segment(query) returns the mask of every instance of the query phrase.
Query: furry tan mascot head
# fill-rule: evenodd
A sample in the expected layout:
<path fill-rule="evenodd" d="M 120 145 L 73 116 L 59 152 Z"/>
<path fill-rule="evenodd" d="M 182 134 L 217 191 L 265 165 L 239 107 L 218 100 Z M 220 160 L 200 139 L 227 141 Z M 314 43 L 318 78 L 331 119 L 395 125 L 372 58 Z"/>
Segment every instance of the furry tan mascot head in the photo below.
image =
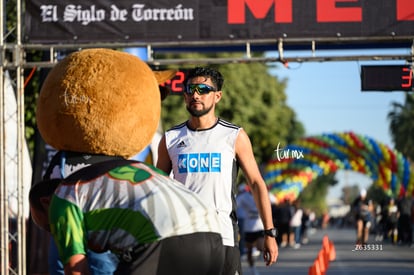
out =
<path fill-rule="evenodd" d="M 37 105 L 36 117 L 39 130 L 46 143 L 59 150 L 114 156 L 131 157 L 138 153 L 150 143 L 159 123 L 161 104 L 159 85 L 171 78 L 175 72 L 169 71 L 153 72 L 149 66 L 137 57 L 127 53 L 108 49 L 87 49 L 71 54 L 58 63 L 49 73 L 42 87 Z"/>

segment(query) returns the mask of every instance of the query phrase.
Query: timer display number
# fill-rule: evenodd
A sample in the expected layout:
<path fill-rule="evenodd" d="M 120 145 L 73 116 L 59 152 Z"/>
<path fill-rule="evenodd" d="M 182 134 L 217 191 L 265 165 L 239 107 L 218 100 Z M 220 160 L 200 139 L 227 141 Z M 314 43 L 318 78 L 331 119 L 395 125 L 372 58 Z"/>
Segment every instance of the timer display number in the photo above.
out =
<path fill-rule="evenodd" d="M 170 90 L 172 95 L 177 94 L 175 95 L 179 95 L 183 93 L 185 88 L 185 84 L 184 83 L 186 76 L 186 71 L 184 70 L 179 70 L 173 78 L 169 80 L 162 84 L 160 85 L 169 89 Z"/>
<path fill-rule="evenodd" d="M 361 66 L 361 90 L 364 91 L 413 91 L 413 68 L 409 65 L 389 65 L 387 66 Z"/>

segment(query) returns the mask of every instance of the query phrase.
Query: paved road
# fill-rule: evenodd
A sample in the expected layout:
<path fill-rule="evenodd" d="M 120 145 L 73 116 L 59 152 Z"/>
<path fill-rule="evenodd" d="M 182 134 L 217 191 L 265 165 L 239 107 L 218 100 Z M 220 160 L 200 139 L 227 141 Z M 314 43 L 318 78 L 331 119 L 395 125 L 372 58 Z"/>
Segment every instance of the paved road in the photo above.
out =
<path fill-rule="evenodd" d="M 382 250 L 374 251 L 355 251 L 355 247 L 354 243 L 355 237 L 355 233 L 353 229 L 327 229 L 323 230 L 318 230 L 310 236 L 309 244 L 303 245 L 298 249 L 288 248 L 279 248 L 279 255 L 278 262 L 270 267 L 266 267 L 260 257 L 256 262 L 257 270 L 261 275 L 280 274 L 303 275 L 308 275 L 309 267 L 312 266 L 322 247 L 322 240 L 325 235 L 333 242 L 336 252 L 336 260 L 330 263 L 326 275 L 346 275 L 350 274 L 373 275 L 410 275 L 414 274 L 414 247 L 392 245 L 387 242 L 381 243 L 373 241 L 373 235 L 369 236 L 372 241 L 368 243 L 371 245 L 379 244 L 378 249 L 382 248 Z M 245 260 L 242 260 L 243 275 L 248 275 L 252 274 Z"/>

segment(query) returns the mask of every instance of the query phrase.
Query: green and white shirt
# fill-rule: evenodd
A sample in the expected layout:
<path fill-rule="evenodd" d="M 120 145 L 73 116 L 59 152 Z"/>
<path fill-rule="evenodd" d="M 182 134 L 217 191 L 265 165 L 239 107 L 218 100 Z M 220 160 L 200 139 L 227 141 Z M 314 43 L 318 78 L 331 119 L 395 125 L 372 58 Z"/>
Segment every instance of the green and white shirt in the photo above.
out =
<path fill-rule="evenodd" d="M 180 183 L 164 175 L 158 169 L 143 163 L 132 162 L 107 170 L 91 166 L 77 172 L 83 173 L 81 177 L 73 181 L 73 175 L 63 182 L 56 191 L 51 203 L 49 218 L 51 225 L 51 231 L 57 244 L 60 255 L 64 264 L 75 254 L 85 254 L 88 248 L 98 252 L 109 250 L 115 253 L 120 253 L 132 247 L 142 244 L 155 242 L 169 237 L 201 232 L 221 232 L 216 212 L 206 207 L 199 197 Z"/>

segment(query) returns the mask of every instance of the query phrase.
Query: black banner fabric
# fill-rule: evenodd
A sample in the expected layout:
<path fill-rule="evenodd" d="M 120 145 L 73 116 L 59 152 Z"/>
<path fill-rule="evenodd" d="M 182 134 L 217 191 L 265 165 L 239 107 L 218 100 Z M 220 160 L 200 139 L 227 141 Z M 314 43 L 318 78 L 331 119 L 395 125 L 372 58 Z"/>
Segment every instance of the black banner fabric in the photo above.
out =
<path fill-rule="evenodd" d="M 187 41 L 250 40 L 284 38 L 333 38 L 385 38 L 414 36 L 414 9 L 413 0 L 245 0 L 120 0 L 116 1 L 94 0 L 26 0 L 25 25 L 24 37 L 26 42 L 37 43 L 140 42 Z"/>

